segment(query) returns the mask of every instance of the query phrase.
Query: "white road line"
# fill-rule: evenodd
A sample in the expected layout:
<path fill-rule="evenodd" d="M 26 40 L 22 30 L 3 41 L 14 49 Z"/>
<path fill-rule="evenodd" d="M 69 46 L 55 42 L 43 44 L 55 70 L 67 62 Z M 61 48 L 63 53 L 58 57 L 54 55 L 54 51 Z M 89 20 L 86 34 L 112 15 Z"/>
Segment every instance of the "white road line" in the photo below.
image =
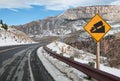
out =
<path fill-rule="evenodd" d="M 28 55 L 28 63 L 30 75 L 31 81 L 35 81 L 33 75 L 30 63 L 30 57 L 31 51 Z"/>

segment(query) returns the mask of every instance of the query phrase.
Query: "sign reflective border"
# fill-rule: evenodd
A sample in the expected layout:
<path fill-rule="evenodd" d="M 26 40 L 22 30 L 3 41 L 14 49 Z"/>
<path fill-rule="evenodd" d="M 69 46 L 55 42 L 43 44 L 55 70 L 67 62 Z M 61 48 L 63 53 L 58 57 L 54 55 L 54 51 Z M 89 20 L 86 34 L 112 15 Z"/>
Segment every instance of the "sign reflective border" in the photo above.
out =
<path fill-rule="evenodd" d="M 111 28 L 109 24 L 97 14 L 85 25 L 84 29 L 98 42 L 104 37 L 104 36 Z"/>

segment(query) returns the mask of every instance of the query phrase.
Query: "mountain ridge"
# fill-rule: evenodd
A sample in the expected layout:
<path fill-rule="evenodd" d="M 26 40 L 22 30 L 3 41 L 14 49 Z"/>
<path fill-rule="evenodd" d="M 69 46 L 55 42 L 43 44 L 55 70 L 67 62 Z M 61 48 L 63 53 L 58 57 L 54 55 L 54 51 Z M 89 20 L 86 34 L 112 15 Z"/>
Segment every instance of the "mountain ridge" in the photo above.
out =
<path fill-rule="evenodd" d="M 78 28 L 82 28 L 93 16 L 97 13 L 104 19 L 107 21 L 118 22 L 119 24 L 120 17 L 119 12 L 120 14 L 120 6 L 107 5 L 105 6 L 94 6 L 78 7 L 70 9 L 68 9 L 62 14 L 52 17 L 46 17 L 45 19 L 41 20 L 32 21 L 32 22 L 24 24 L 25 25 L 13 26 L 14 27 L 15 27 L 30 36 L 33 35 L 38 35 L 43 34 L 44 31 L 42 30 L 49 30 L 52 31 L 48 34 L 52 33 L 55 34 L 59 34 L 57 33 L 61 31 L 57 29 L 65 29 L 71 31 L 73 31 L 75 27 Z M 109 24 L 111 24 L 110 22 Z"/>
<path fill-rule="evenodd" d="M 101 6 L 93 6 L 79 7 L 73 9 L 69 9 L 65 12 L 66 13 L 60 16 L 64 16 L 63 17 L 68 19 L 72 19 L 87 18 L 91 18 L 97 13 L 105 19 L 112 20 L 113 18 L 117 18 L 115 20 L 119 19 L 120 17 L 119 15 L 120 11 L 120 6 L 118 5 L 103 5 L 105 6 L 99 5 Z"/>

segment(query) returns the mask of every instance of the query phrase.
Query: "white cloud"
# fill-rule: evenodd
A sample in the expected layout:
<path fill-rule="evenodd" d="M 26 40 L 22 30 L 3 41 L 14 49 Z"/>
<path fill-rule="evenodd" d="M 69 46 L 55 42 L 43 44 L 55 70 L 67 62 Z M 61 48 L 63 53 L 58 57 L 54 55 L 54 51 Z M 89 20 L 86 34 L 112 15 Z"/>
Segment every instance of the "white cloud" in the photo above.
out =
<path fill-rule="evenodd" d="M 16 0 L 0 0 L 0 8 L 31 8 L 31 6 L 27 4 L 26 0 L 18 0 L 20 1 Z M 30 0 L 27 1 L 29 2 Z"/>
<path fill-rule="evenodd" d="M 17 12 L 19 11 L 16 9 L 11 8 L 8 10 L 11 10 Z"/>
<path fill-rule="evenodd" d="M 19 8 L 32 8 L 32 5 L 36 5 L 43 6 L 47 9 L 50 10 L 63 10 L 67 9 L 71 7 L 84 6 L 98 5 L 115 4 L 115 5 L 119 3 L 120 5 L 120 1 L 118 0 L 0 0 L 0 8 L 6 8 L 15 10 Z"/>
<path fill-rule="evenodd" d="M 111 5 L 120 5 L 120 0 L 115 0 L 117 1 L 112 2 Z"/>

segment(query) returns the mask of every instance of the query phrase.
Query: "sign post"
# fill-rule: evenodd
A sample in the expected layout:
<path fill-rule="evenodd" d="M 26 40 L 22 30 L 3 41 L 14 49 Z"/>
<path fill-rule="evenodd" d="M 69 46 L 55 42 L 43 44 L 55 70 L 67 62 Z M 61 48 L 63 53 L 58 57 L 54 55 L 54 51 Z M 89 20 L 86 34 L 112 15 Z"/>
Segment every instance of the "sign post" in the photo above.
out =
<path fill-rule="evenodd" d="M 99 69 L 100 67 L 100 42 L 97 42 L 96 46 L 97 44 L 96 56 L 96 68 Z"/>
<path fill-rule="evenodd" d="M 102 16 L 101 18 L 97 13 L 85 26 L 84 28 L 86 32 L 87 31 L 96 41 L 96 68 L 99 69 L 100 69 L 100 41 L 104 36 L 111 28 L 109 24 L 103 19 L 102 20 Z"/>

